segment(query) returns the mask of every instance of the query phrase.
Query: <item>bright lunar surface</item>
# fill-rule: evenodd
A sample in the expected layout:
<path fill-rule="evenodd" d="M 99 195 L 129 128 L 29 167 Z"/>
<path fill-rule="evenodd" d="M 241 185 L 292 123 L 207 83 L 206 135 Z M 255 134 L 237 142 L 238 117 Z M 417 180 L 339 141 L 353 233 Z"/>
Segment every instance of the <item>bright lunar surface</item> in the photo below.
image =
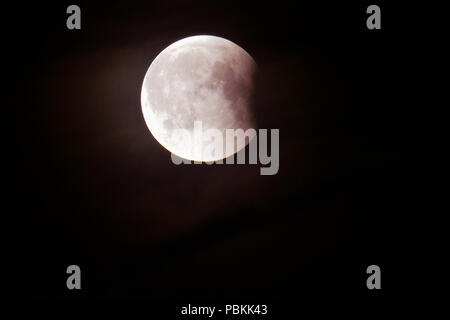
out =
<path fill-rule="evenodd" d="M 226 129 L 244 129 L 255 128 L 252 104 L 252 97 L 254 86 L 254 78 L 257 67 L 252 57 L 243 49 L 229 40 L 214 36 L 200 35 L 182 39 L 170 45 L 159 54 L 151 64 L 144 78 L 141 95 L 141 104 L 145 121 L 151 133 L 161 145 L 178 157 L 198 161 L 213 161 L 225 158 L 244 148 L 248 144 L 248 140 L 237 140 L 237 145 L 233 148 L 226 149 Z M 201 121 L 202 130 L 215 129 L 223 135 L 223 152 L 209 152 L 208 146 L 215 138 L 189 139 L 180 138 L 180 132 L 188 133 L 192 138 L 198 130 L 193 125 Z M 198 152 L 199 148 L 203 151 Z"/>

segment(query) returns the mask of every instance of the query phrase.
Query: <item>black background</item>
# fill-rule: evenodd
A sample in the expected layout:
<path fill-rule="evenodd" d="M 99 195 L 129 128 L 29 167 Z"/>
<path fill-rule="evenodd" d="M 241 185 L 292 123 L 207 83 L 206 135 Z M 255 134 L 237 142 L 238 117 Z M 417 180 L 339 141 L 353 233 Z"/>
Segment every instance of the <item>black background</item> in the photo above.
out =
<path fill-rule="evenodd" d="M 319 297 L 379 298 L 384 297 L 442 297 L 445 293 L 446 273 L 443 210 L 435 207 L 426 177 L 432 168 L 425 164 L 423 146 L 427 108 L 433 101 L 422 99 L 425 65 L 430 63 L 432 35 L 423 22 L 440 8 L 377 1 L 382 10 L 382 30 L 366 29 L 366 9 L 372 2 L 315 2 L 173 1 L 111 1 L 100 3 L 77 1 L 82 10 L 82 30 L 67 30 L 65 11 L 70 2 L 19 4 L 4 9 L 4 78 L 9 83 L 3 121 L 7 148 L 3 158 L 5 197 L 3 214 L 2 294 L 18 298 L 144 298 L 173 301 L 249 299 L 261 303 L 274 300 Z M 259 165 L 211 166 L 173 166 L 168 152 L 150 135 L 142 116 L 140 104 L 141 84 L 147 68 L 160 51 L 178 39 L 197 34 L 209 34 L 224 37 L 240 45 L 253 56 L 260 69 L 256 105 L 259 128 L 280 128 L 280 170 L 276 176 L 260 176 Z M 374 263 L 382 267 L 382 291 L 369 291 L 366 287 L 366 267 Z M 66 268 L 75 263 L 82 269 L 82 291 L 66 290 Z"/>

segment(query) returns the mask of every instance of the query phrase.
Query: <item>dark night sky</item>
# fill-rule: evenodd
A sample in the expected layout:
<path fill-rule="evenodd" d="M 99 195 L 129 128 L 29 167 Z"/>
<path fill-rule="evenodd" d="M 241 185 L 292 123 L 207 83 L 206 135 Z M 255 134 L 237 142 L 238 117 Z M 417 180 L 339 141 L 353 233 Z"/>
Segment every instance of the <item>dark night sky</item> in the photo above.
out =
<path fill-rule="evenodd" d="M 269 299 L 307 297 L 405 297 L 443 294 L 442 279 L 446 275 L 441 216 L 429 205 L 416 152 L 420 97 L 416 80 L 422 67 L 416 67 L 426 42 L 431 40 L 425 30 L 407 25 L 413 8 L 377 1 L 382 9 L 382 30 L 370 31 L 365 27 L 367 2 L 353 3 L 270 2 L 162 1 L 111 1 L 95 4 L 77 0 L 82 10 L 82 30 L 67 31 L 65 8 L 72 3 L 13 5 L 5 14 L 8 48 L 5 78 L 9 79 L 8 117 L 4 118 L 9 151 L 6 157 L 6 228 L 2 264 L 7 276 L 3 294 L 18 297 L 85 298 L 98 297 L 143 297 L 156 299 L 233 298 Z M 211 34 L 232 40 L 252 55 L 260 69 L 255 105 L 260 128 L 280 128 L 280 170 L 276 176 L 259 176 L 259 165 L 223 166 L 174 166 L 169 153 L 156 142 L 144 123 L 140 103 L 141 84 L 147 68 L 160 51 L 178 39 L 197 34 Z M 67 265 L 81 265 L 83 290 L 69 293 L 65 286 Z M 367 291 L 365 268 L 373 263 L 382 267 L 382 291 Z"/>

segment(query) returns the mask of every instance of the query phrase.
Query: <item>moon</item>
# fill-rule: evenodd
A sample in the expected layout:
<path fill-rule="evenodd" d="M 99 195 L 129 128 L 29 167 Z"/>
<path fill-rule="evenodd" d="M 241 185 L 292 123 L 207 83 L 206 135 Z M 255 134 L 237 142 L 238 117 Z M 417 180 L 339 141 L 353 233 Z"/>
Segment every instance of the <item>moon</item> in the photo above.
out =
<path fill-rule="evenodd" d="M 244 148 L 255 135 L 250 135 L 249 139 L 238 140 L 234 147 L 226 150 L 225 145 L 226 130 L 231 129 L 235 130 L 240 129 L 247 130 L 256 126 L 252 102 L 254 90 L 254 82 L 257 66 L 253 58 L 242 48 L 229 40 L 219 37 L 207 35 L 200 35 L 185 38 L 175 42 L 163 50 L 154 60 L 147 71 L 143 82 L 141 94 L 141 103 L 143 115 L 147 126 L 154 138 L 167 150 L 179 157 L 196 161 L 216 161 L 228 157 Z M 179 137 L 179 132 L 186 132 L 194 136 L 195 128 L 194 124 L 201 120 L 202 130 L 215 129 L 223 135 L 223 152 L 212 154 L 205 152 L 197 153 L 198 148 L 205 150 L 210 140 L 202 139 L 189 143 Z"/>

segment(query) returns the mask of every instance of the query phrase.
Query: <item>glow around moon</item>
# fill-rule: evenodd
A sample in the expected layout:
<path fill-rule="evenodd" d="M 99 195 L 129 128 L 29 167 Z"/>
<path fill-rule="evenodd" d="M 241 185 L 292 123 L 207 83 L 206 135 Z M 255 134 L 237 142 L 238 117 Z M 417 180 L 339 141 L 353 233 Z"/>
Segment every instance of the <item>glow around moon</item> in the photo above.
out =
<path fill-rule="evenodd" d="M 212 142 L 207 139 L 191 140 L 180 137 L 180 132 L 185 132 L 194 136 L 196 130 L 193 125 L 201 123 L 202 130 L 216 129 L 225 138 L 227 129 L 244 129 L 255 128 L 255 124 L 252 104 L 252 95 L 254 87 L 254 77 L 257 67 L 252 57 L 242 48 L 230 41 L 219 37 L 202 35 L 185 38 L 170 45 L 159 54 L 151 64 L 144 78 L 141 95 L 141 104 L 145 121 L 151 133 L 161 145 L 174 154 L 182 158 L 198 161 L 213 161 L 225 158 L 242 149 L 248 144 L 248 140 L 238 140 L 233 150 L 227 149 L 223 140 L 223 152 L 209 154 L 206 146 Z"/>

